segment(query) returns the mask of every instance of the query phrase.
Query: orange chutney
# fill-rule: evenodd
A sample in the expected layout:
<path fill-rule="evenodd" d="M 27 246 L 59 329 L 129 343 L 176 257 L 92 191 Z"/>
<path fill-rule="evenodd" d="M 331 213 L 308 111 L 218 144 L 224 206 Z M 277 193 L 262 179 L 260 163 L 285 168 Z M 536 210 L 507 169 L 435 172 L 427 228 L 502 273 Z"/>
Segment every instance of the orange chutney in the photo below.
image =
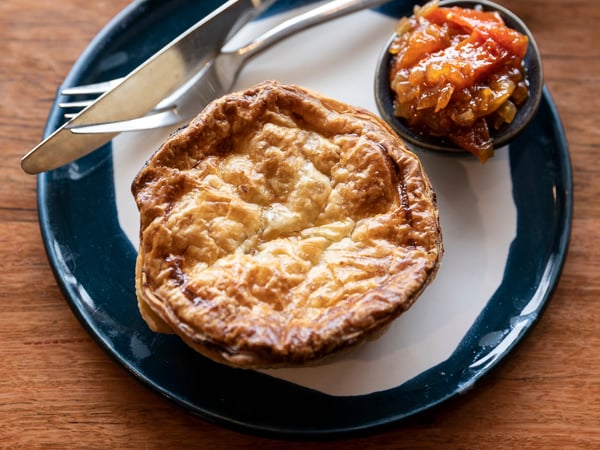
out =
<path fill-rule="evenodd" d="M 490 128 L 498 129 L 515 118 L 517 107 L 525 102 L 529 95 L 523 59 L 527 51 L 528 37 L 506 26 L 499 13 L 456 7 L 440 7 L 434 1 L 416 9 L 413 16 L 401 18 L 396 28 L 396 36 L 389 50 L 393 55 L 390 75 L 391 87 L 395 94 L 395 115 L 405 120 L 409 127 L 420 133 L 447 138 L 458 146 L 472 153 L 484 162 L 493 155 L 493 142 L 490 136 Z"/>

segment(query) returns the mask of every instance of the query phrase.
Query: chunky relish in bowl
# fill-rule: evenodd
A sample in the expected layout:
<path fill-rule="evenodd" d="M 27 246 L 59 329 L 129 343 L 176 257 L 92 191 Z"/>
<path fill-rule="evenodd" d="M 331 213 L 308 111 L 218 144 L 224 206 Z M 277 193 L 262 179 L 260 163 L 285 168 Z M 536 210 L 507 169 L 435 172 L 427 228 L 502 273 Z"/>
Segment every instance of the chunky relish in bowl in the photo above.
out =
<path fill-rule="evenodd" d="M 497 130 L 513 121 L 519 108 L 529 97 L 528 81 L 524 63 L 529 41 L 527 36 L 507 26 L 498 12 L 484 11 L 480 8 L 443 7 L 435 0 L 421 7 L 416 7 L 413 16 L 402 18 L 397 24 L 395 37 L 388 50 L 392 55 L 389 77 L 391 88 L 394 94 L 394 114 L 405 121 L 407 126 L 418 133 L 446 138 L 461 148 L 471 152 L 483 162 L 493 155 L 493 140 L 490 135 L 490 130 Z"/>

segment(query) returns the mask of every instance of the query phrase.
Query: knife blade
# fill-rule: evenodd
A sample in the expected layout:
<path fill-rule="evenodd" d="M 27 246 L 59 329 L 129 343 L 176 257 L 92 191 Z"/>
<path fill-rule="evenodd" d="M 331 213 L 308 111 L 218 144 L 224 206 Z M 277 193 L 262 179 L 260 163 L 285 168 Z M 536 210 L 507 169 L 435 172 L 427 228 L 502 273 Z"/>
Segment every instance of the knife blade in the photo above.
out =
<path fill-rule="evenodd" d="M 24 171 L 31 174 L 52 170 L 90 153 L 111 140 L 115 133 L 89 135 L 75 134 L 70 131 L 69 127 L 105 122 L 126 120 L 141 116 L 152 110 L 155 105 L 173 92 L 192 77 L 219 52 L 228 38 L 248 22 L 272 5 L 277 0 L 230 0 L 173 40 L 124 78 L 122 82 L 101 96 L 97 100 L 59 128 L 26 154 L 21 161 L 21 166 Z"/>

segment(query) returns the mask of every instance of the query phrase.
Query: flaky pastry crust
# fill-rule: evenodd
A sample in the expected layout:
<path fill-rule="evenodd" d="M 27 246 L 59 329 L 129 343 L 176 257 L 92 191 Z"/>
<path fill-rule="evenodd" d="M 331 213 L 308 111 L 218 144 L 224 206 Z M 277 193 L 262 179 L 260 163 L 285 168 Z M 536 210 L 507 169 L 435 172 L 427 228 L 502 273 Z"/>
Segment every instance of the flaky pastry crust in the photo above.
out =
<path fill-rule="evenodd" d="M 189 125 L 173 134 L 142 169 L 131 186 L 141 217 L 140 244 L 136 270 L 136 288 L 141 314 L 154 331 L 175 333 L 196 350 L 214 360 L 238 367 L 257 368 L 307 364 L 362 341 L 408 309 L 436 274 L 443 248 L 435 195 L 420 162 L 381 119 L 368 112 L 299 87 L 268 81 L 242 92 L 233 93 L 211 103 Z"/>

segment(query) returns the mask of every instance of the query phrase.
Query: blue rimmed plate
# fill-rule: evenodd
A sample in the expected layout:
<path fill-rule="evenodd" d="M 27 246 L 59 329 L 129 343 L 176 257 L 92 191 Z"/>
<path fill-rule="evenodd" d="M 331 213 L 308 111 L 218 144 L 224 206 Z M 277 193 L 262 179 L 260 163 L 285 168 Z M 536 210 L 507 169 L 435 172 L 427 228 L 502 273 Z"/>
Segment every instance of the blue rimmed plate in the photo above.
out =
<path fill-rule="evenodd" d="M 438 276 L 411 310 L 398 319 L 382 337 L 315 367 L 264 371 L 235 370 L 209 361 L 188 348 L 176 337 L 151 333 L 138 313 L 134 287 L 138 218 L 129 188 L 132 178 L 170 130 L 123 134 L 93 154 L 39 177 L 38 193 L 41 228 L 52 268 L 70 306 L 95 340 L 134 376 L 170 400 L 205 419 L 247 432 L 289 437 L 338 436 L 374 430 L 422 412 L 468 389 L 512 350 L 538 318 L 558 281 L 568 245 L 572 205 L 571 171 L 565 135 L 550 96 L 546 90 L 539 113 L 523 135 L 484 165 L 473 159 L 418 152 L 437 192 L 446 251 Z M 413 2 L 395 1 L 393 7 L 356 14 L 294 36 L 255 59 L 240 75 L 239 89 L 268 78 L 302 85 L 374 111 L 373 78 L 376 60 L 399 15 L 411 13 Z M 134 2 L 99 34 L 73 68 L 64 85 L 100 81 L 125 74 L 222 2 L 182 0 Z M 311 1 L 281 1 L 270 14 L 251 24 L 235 41 L 249 39 Z M 49 118 L 46 135 L 60 126 L 62 113 L 55 104 Z"/>

